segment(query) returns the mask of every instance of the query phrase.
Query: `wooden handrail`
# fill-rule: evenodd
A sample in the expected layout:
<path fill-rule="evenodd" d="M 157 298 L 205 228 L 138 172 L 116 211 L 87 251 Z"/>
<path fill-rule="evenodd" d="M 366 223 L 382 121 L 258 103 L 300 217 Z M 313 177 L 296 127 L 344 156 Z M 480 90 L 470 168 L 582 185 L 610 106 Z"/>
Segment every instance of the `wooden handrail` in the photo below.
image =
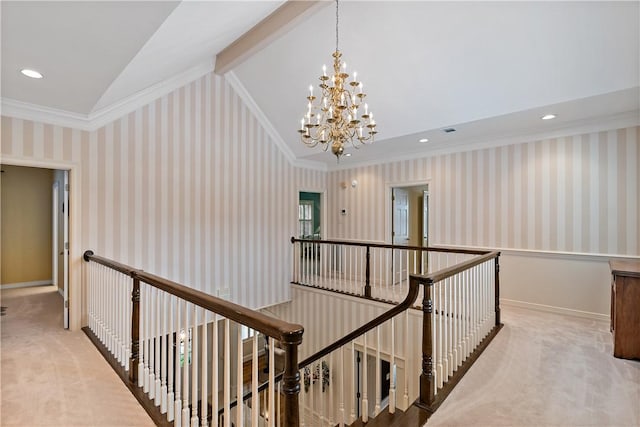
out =
<path fill-rule="evenodd" d="M 428 247 L 401 245 L 387 244 L 363 241 L 330 240 L 312 239 L 304 239 L 291 237 L 291 244 L 298 242 L 324 244 L 331 244 L 376 248 L 415 250 L 426 252 L 430 251 L 437 252 L 446 252 L 479 255 L 483 255 L 490 252 L 487 250 L 469 249 L 465 248 L 447 247 Z"/>
<path fill-rule="evenodd" d="M 143 271 L 94 254 L 92 251 L 86 251 L 83 256 L 85 261 L 92 261 L 106 266 L 175 296 L 242 324 L 285 343 L 294 344 L 301 344 L 304 328 L 300 325 L 289 323 L 281 320 L 216 297 L 200 291 Z"/>
<path fill-rule="evenodd" d="M 138 359 L 138 333 L 140 318 L 140 281 L 198 306 L 253 329 L 280 341 L 285 351 L 285 370 L 279 377 L 282 381 L 282 391 L 284 395 L 284 418 L 286 427 L 296 427 L 300 425 L 298 395 L 300 391 L 300 377 L 298 367 L 298 346 L 301 345 L 304 328 L 300 325 L 287 322 L 210 295 L 200 291 L 106 258 L 98 256 L 88 250 L 83 255 L 83 259 L 87 262 L 95 262 L 122 273 L 133 279 L 131 328 L 132 336 L 130 362 L 130 370 L 129 381 L 131 385 L 136 385 L 138 377 L 137 367 Z"/>
<path fill-rule="evenodd" d="M 450 267 L 425 275 L 410 275 L 427 284 L 432 284 L 443 280 L 468 269 L 492 259 L 499 257 L 500 253 L 499 251 L 493 251 L 481 256 L 473 258 Z"/>
<path fill-rule="evenodd" d="M 397 315 L 410 308 L 417 298 L 419 291 L 420 280 L 416 278 L 410 282 L 408 294 L 402 302 L 379 316 L 323 349 L 305 359 L 299 363 L 298 370 L 302 369 L 362 335 L 367 332 L 389 320 Z M 260 392 L 269 387 L 268 382 L 264 382 L 259 386 L 258 391 Z M 252 392 L 249 391 L 243 395 L 242 401 L 245 401 L 252 397 Z M 282 379 L 283 374 L 281 373 L 274 376 L 274 382 L 276 383 Z M 231 403 L 231 407 L 237 406 L 238 401 L 236 400 Z M 221 414 L 222 410 L 218 412 Z"/>
<path fill-rule="evenodd" d="M 215 297 L 204 292 L 194 289 L 146 272 L 141 271 L 133 273 L 139 280 L 152 286 L 213 312 L 221 315 L 226 318 L 242 324 L 285 343 L 297 344 L 301 343 L 304 328 L 300 325 L 289 323 L 220 298 Z"/>
<path fill-rule="evenodd" d="M 410 282 L 408 294 L 404 300 L 399 304 L 377 317 L 321 350 L 305 359 L 299 363 L 299 370 L 318 360 L 350 342 L 408 309 L 411 308 L 417 298 L 419 289 L 420 279 L 418 279 Z"/>
<path fill-rule="evenodd" d="M 87 262 L 92 261 L 117 271 L 133 278 L 133 273 L 140 270 L 134 268 L 129 266 L 94 254 L 94 252 L 90 250 L 86 250 L 83 255 L 83 259 Z"/>

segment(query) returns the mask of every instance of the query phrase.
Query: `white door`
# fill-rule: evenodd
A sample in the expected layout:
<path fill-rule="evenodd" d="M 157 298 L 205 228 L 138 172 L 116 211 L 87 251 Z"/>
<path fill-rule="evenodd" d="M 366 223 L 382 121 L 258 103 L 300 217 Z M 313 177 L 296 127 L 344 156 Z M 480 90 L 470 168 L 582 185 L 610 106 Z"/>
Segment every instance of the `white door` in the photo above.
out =
<path fill-rule="evenodd" d="M 393 219 L 393 245 L 407 245 L 409 242 L 409 194 L 408 190 L 401 188 L 393 188 L 392 193 Z M 393 261 L 392 269 L 393 273 L 394 283 L 397 283 L 407 276 L 407 260 L 408 252 L 404 250 L 394 250 L 392 255 Z"/>
<path fill-rule="evenodd" d="M 64 241 L 62 250 L 63 254 L 63 281 L 64 313 L 63 317 L 64 321 L 64 328 L 69 329 L 69 247 L 69 186 L 68 171 L 64 171 L 64 183 L 63 192 L 64 196 L 63 201 L 63 229 Z"/>
<path fill-rule="evenodd" d="M 423 191 L 423 234 L 422 238 L 424 243 L 422 243 L 423 247 L 429 247 L 429 232 L 428 234 L 429 226 L 429 213 L 428 209 L 429 197 L 429 191 Z"/>
<path fill-rule="evenodd" d="M 52 192 L 52 263 L 52 281 L 54 286 L 58 287 L 58 257 L 61 252 L 58 242 L 58 233 L 59 227 L 58 223 L 59 201 L 59 186 L 58 182 L 54 182 Z"/>

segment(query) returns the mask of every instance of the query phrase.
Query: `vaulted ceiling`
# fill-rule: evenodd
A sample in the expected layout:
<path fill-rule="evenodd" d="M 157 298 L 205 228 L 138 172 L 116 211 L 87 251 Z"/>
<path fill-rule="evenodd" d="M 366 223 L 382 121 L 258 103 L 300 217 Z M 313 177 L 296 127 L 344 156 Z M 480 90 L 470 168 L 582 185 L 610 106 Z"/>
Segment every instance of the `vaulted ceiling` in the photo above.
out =
<path fill-rule="evenodd" d="M 640 124 L 640 2 L 496 2 L 344 1 L 340 3 L 340 47 L 350 70 L 357 70 L 378 124 L 378 141 L 342 161 L 341 168 L 357 163 L 404 157 L 523 135 L 539 135 L 605 120 Z M 155 88 L 169 89 L 212 70 L 226 53 L 237 58 L 224 64 L 272 126 L 290 156 L 336 168 L 335 158 L 321 151 L 308 149 L 300 141 L 296 130 L 304 110 L 308 85 L 316 82 L 323 64 L 329 65 L 335 45 L 335 5 L 331 2 L 316 2 L 298 14 L 282 15 L 285 1 L 34 2 L 2 1 L 2 70 L 1 91 L 4 113 L 48 112 L 48 117 L 74 117 L 88 121 Z M 46 76 L 40 80 L 31 80 L 18 73 L 23 68 L 35 68 Z M 558 116 L 554 121 L 540 121 L 540 116 L 551 111 Z M 444 127 L 455 127 L 453 135 L 441 132 Z M 253 45 L 236 54 L 243 43 Z M 249 38 L 252 29 L 262 29 Z M 417 142 L 428 137 L 428 144 Z"/>

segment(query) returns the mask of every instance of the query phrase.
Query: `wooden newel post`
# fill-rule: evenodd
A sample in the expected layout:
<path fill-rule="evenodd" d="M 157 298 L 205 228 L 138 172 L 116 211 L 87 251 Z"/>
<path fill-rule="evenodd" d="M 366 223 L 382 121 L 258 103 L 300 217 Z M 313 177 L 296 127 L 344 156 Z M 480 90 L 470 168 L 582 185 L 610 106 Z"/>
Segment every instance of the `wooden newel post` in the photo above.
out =
<path fill-rule="evenodd" d="M 499 263 L 499 259 L 500 253 L 498 253 L 495 259 L 495 284 L 494 282 L 495 288 L 495 325 L 497 326 L 501 324 L 501 318 L 500 303 L 499 299 L 500 297 L 499 276 L 500 268 Z"/>
<path fill-rule="evenodd" d="M 299 427 L 300 423 L 299 408 L 300 376 L 298 366 L 298 347 L 302 341 L 303 328 L 293 333 L 289 333 L 282 342 L 285 350 L 285 368 L 282 381 L 282 391 L 284 395 L 284 419 L 286 427 Z"/>
<path fill-rule="evenodd" d="M 435 402 L 435 395 L 433 371 L 433 326 L 432 322 L 433 304 L 432 291 L 433 293 L 433 282 L 429 278 L 423 285 L 423 302 L 422 306 L 423 314 L 422 354 L 422 370 L 420 378 L 420 404 L 428 408 Z M 411 281 L 418 280 L 412 277 Z"/>
<path fill-rule="evenodd" d="M 131 331 L 131 353 L 129 363 L 129 381 L 133 384 L 137 384 L 138 378 L 139 346 L 139 335 L 140 313 L 140 309 L 139 305 L 140 301 L 140 282 L 138 278 L 133 278 L 132 302 Z"/>
<path fill-rule="evenodd" d="M 367 297 L 371 297 L 370 275 L 370 246 L 366 246 L 366 260 L 365 281 L 364 296 Z"/>

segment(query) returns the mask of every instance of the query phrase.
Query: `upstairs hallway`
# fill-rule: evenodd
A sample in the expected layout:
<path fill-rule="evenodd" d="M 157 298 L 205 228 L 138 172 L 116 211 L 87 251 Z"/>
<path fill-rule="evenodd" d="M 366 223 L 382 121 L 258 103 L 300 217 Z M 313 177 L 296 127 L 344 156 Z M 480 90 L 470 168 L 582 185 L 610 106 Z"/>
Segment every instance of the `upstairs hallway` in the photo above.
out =
<path fill-rule="evenodd" d="M 613 358 L 610 336 L 607 323 L 511 307 L 503 307 L 502 314 L 505 326 L 429 422 L 426 426 L 516 426 L 565 425 L 627 427 L 640 425 L 640 362 Z M 1 383 L 0 426 L 153 426 L 152 422 L 83 332 L 64 331 L 61 325 L 62 301 L 54 287 L 37 287 L 2 291 L 2 306 L 8 306 L 7 315 L 1 318 Z"/>

